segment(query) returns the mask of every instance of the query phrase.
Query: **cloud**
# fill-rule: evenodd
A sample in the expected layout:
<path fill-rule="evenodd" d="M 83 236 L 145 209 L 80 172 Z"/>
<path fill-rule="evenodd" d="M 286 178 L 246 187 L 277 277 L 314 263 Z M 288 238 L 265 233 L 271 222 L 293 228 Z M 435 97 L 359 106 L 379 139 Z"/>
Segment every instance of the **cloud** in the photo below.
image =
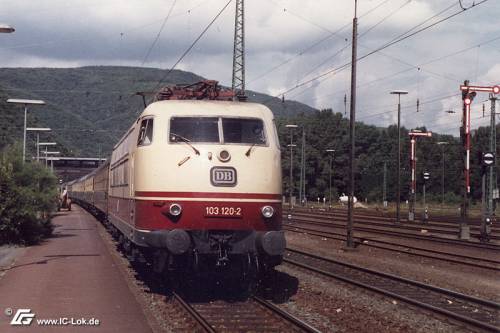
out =
<path fill-rule="evenodd" d="M 402 99 L 402 124 L 408 128 L 424 124 L 429 128 L 459 134 L 455 125 L 460 123 L 460 112 L 452 115 L 445 113 L 445 109 L 461 110 L 461 102 L 458 87 L 466 79 L 486 85 L 500 82 L 500 40 L 480 47 L 473 47 L 499 36 L 500 22 L 490 19 L 491 13 L 500 12 L 500 2 L 489 1 L 358 62 L 357 119 L 384 127 L 396 121 L 397 100 L 388 92 L 393 89 L 406 89 L 410 93 Z M 174 0 L 72 0 L 44 0 L 34 1 L 20 0 L 3 6 L 3 17 L 17 29 L 14 34 L 0 34 L 0 58 L 4 67 L 74 67 L 86 65 L 123 65 L 140 66 Z M 245 2 L 247 85 L 250 89 L 276 95 L 316 76 L 349 63 L 351 56 L 350 44 L 353 9 L 353 1 L 254 0 Z M 363 56 L 454 3 L 428 0 L 412 0 L 406 5 L 407 0 L 359 0 L 359 38 L 358 57 Z M 144 66 L 150 67 L 169 68 L 179 57 L 225 4 L 227 0 L 184 0 L 176 2 L 171 16 Z M 178 67 L 221 82 L 226 85 L 231 85 L 232 47 L 234 16 L 233 2 Z M 319 108 L 331 107 L 336 111 L 344 112 L 344 95 L 350 96 L 350 71 L 348 67 L 342 71 L 323 77 L 288 94 L 286 98 L 293 98 Z M 429 22 L 434 22 L 460 10 L 458 4 Z M 421 111 L 416 113 L 417 98 L 421 103 Z M 364 15 L 380 4 L 378 8 Z"/>

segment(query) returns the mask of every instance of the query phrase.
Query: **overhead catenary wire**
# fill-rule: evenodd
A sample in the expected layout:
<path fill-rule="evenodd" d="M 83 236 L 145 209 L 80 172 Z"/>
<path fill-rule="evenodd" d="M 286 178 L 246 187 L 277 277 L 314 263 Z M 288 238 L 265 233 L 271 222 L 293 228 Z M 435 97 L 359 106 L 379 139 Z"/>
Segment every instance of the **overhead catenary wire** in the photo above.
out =
<path fill-rule="evenodd" d="M 176 4 L 177 0 L 173 0 L 172 4 L 169 9 L 168 13 L 163 21 L 161 26 L 156 36 L 148 50 L 145 55 L 141 63 L 141 66 L 143 66 L 147 60 L 151 52 L 155 46 L 159 39 L 163 30 L 171 15 L 172 11 Z"/>
<path fill-rule="evenodd" d="M 336 36 L 343 40 L 347 40 L 345 38 L 338 35 L 341 31 L 351 26 L 350 21 L 334 31 L 326 28 L 293 12 L 284 8 L 284 11 L 295 16 L 296 17 L 317 27 L 324 31 L 328 32 L 328 35 L 318 40 L 307 47 L 303 49 L 296 54 L 288 58 L 267 70 L 263 72 L 256 77 L 249 80 L 248 85 L 268 75 L 273 72 L 303 55 L 313 49 L 317 46 L 321 44 L 335 36 Z M 373 8 L 369 10 L 365 13 L 360 16 L 360 18 L 367 15 L 371 13 L 389 1 L 390 0 L 384 0 Z M 328 60 L 340 53 L 350 45 L 349 43 L 348 45 L 343 47 L 339 50 L 332 56 Z M 268 0 L 277 6 L 280 5 L 272 0 Z M 306 77 L 309 73 L 305 75 Z M 320 64 L 323 65 L 324 63 Z"/>
<path fill-rule="evenodd" d="M 482 4 L 489 0 L 483 0 L 468 9 L 461 10 L 445 17 L 445 18 L 439 20 L 415 31 L 413 28 L 393 39 L 389 42 L 362 56 L 357 58 L 357 61 L 360 61 L 389 47 L 405 40 L 450 19 Z M 309 84 L 319 79 L 330 75 L 334 73 L 345 69 L 350 66 L 350 62 L 344 64 L 326 71 L 312 78 L 297 84 L 293 87 L 279 93 L 274 96 L 276 98 L 284 95 L 299 88 Z M 272 99 L 270 99 L 263 102 L 264 104 L 269 102 Z M 412 33 L 408 34 L 408 31 L 413 31 Z M 421 22 L 420 24 L 416 26 L 422 26 Z M 428 19 L 424 21 L 428 21 Z M 449 8 L 445 9 L 448 10 Z"/>
<path fill-rule="evenodd" d="M 174 64 L 167 72 L 158 82 L 154 88 L 151 90 L 155 91 L 161 84 L 172 72 L 176 67 L 192 49 L 197 43 L 205 34 L 208 30 L 215 22 L 229 5 L 232 1 L 233 0 L 229 0 L 224 6 L 203 30 L 184 52 Z"/>
<path fill-rule="evenodd" d="M 303 74 L 303 79 L 314 72 L 335 57 L 353 43 L 349 43 L 334 54 L 330 56 L 304 75 Z M 365 35 L 374 28 L 383 22 L 410 3 L 410 1 L 408 1 L 394 11 L 390 13 L 384 17 L 365 31 L 362 35 Z M 422 22 L 418 25 L 409 30 L 410 31 L 414 30 L 417 27 L 443 13 L 453 7 L 453 5 L 446 8 L 437 14 L 436 14 Z M 380 53 L 385 56 L 392 59 L 411 67 L 418 67 L 407 62 L 384 53 Z M 402 36 L 407 33 L 408 31 L 400 35 L 398 36 Z M 348 68 L 346 67 L 341 69 L 344 70 Z M 324 28 L 323 29 L 328 31 L 328 29 Z M 361 48 L 364 46 L 360 44 Z M 350 26 L 350 23 L 347 25 Z"/>

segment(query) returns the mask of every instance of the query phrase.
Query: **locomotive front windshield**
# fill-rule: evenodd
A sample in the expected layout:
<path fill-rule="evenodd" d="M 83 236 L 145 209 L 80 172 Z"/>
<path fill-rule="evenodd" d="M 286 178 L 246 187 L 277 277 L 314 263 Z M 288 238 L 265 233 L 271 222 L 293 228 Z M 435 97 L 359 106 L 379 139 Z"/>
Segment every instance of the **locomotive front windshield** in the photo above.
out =
<path fill-rule="evenodd" d="M 185 141 L 207 143 L 217 143 L 220 141 L 218 127 L 218 118 L 214 117 L 176 117 L 171 119 L 170 126 L 170 142 L 180 142 Z"/>
<path fill-rule="evenodd" d="M 255 145 L 266 144 L 266 139 L 263 121 L 257 118 L 241 118 L 237 117 L 233 118 L 225 117 L 172 117 L 170 123 L 170 131 L 169 140 L 173 143 L 185 141 L 196 143 L 211 143 L 246 144 Z"/>

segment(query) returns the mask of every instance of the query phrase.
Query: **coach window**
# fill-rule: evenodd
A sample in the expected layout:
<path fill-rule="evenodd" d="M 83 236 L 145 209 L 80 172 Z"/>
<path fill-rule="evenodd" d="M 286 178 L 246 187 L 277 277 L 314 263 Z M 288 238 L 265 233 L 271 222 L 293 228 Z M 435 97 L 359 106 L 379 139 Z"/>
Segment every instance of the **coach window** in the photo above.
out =
<path fill-rule="evenodd" d="M 218 117 L 172 117 L 170 123 L 169 142 L 173 143 L 182 142 L 209 143 L 219 143 Z"/>
<path fill-rule="evenodd" d="M 153 135 L 153 120 L 154 119 L 150 118 L 148 119 L 144 119 L 142 120 L 137 143 L 138 146 L 148 145 L 152 143 Z"/>
<path fill-rule="evenodd" d="M 266 143 L 266 138 L 264 130 L 264 125 L 262 119 L 242 118 L 222 118 L 222 125 L 223 129 L 224 143 L 234 143 L 260 145 Z"/>

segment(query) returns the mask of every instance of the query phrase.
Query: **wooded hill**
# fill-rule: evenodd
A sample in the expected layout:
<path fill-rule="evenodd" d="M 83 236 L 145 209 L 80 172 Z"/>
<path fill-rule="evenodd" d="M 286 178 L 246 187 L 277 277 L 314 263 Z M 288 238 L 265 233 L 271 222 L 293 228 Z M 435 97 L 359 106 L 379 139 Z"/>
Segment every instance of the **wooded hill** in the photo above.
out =
<path fill-rule="evenodd" d="M 46 101 L 47 106 L 37 106 L 29 108 L 28 127 L 40 126 L 49 127 L 55 130 L 46 137 L 61 144 L 58 149 L 69 155 L 84 157 L 108 156 L 113 146 L 129 127 L 143 109 L 143 99 L 134 93 L 141 91 L 151 91 L 166 74 L 165 70 L 149 68 L 101 66 L 97 67 L 67 68 L 0 68 L 0 147 L 16 138 L 22 138 L 23 114 L 21 106 L 6 105 L 6 98 L 42 99 Z M 249 101 L 269 101 L 267 104 L 277 116 L 311 112 L 315 109 L 304 104 L 291 101 L 282 103 L 280 99 L 248 90 Z M 192 73 L 175 70 L 161 84 L 194 83 L 204 79 Z"/>
<path fill-rule="evenodd" d="M 41 136 L 42 141 L 57 141 L 60 145 L 57 149 L 67 156 L 94 157 L 108 157 L 113 146 L 143 109 L 142 98 L 134 95 L 138 91 L 150 91 L 166 73 L 163 69 L 103 66 L 62 69 L 36 68 L 23 68 L 0 69 L 0 148 L 17 140 L 22 140 L 23 114 L 21 106 L 6 105 L 6 98 L 19 98 L 42 99 L 47 102 L 47 106 L 34 106 L 29 109 L 28 127 L 50 127 L 55 131 Z M 302 126 L 295 131 L 294 142 L 297 146 L 294 153 L 294 193 L 298 195 L 300 168 L 301 131 L 304 127 L 306 134 L 306 191 L 309 201 L 329 196 L 329 156 L 324 149 L 335 149 L 333 176 L 334 197 L 347 192 L 348 121 L 342 114 L 329 110 L 320 111 L 298 102 L 287 101 L 254 92 L 248 92 L 250 101 L 266 102 L 278 119 L 277 123 L 282 147 L 284 193 L 288 193 L 290 156 L 287 146 L 290 141 L 290 131 L 283 126 L 289 122 Z M 381 201 L 384 162 L 387 166 L 387 197 L 389 201 L 394 200 L 396 181 L 397 145 L 397 126 L 383 128 L 357 123 L 356 136 L 357 155 L 356 184 L 356 196 L 362 200 Z M 447 135 L 434 134 L 432 138 L 419 140 L 417 153 L 419 193 L 422 185 L 421 173 L 425 170 L 431 173 L 431 180 L 428 184 L 428 198 L 441 201 L 442 147 L 437 145 L 438 140 L 451 143 L 445 149 L 445 188 L 447 201 L 459 202 L 463 183 L 461 179 L 463 166 L 460 139 Z M 474 131 L 472 159 L 472 189 L 474 198 L 480 198 L 480 168 L 476 152 L 489 150 L 489 127 L 484 127 Z M 407 200 L 409 188 L 409 144 L 408 129 L 402 127 L 402 199 Z M 204 78 L 188 72 L 174 71 L 163 84 L 196 82 Z M 34 136 L 30 133 L 28 157 L 34 155 Z M 500 154 L 500 143 L 497 143 L 497 158 Z"/>

